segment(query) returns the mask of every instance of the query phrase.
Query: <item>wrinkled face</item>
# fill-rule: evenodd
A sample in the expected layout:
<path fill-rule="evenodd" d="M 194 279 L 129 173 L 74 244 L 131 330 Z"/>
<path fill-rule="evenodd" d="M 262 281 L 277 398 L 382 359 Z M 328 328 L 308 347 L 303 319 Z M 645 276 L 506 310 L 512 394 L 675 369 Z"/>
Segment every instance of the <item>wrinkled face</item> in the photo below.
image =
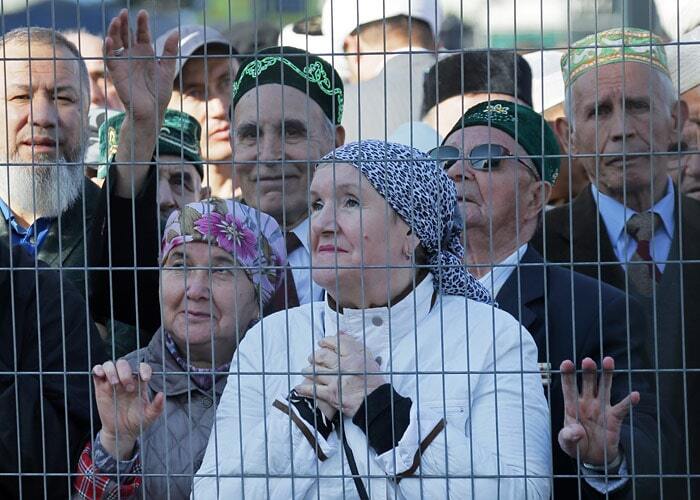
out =
<path fill-rule="evenodd" d="M 668 157 L 658 156 L 653 157 L 649 154 L 667 152 L 670 144 L 677 143 L 676 110 L 666 77 L 657 71 L 641 63 L 630 62 L 623 64 L 610 64 L 599 67 L 597 71 L 590 71 L 575 81 L 572 87 L 573 109 L 573 126 L 571 132 L 572 150 L 574 154 L 601 155 L 597 172 L 595 155 L 580 159 L 591 179 L 597 179 L 600 192 L 622 199 L 624 185 L 629 193 L 650 189 L 652 185 L 663 187 L 667 173 Z"/>
<path fill-rule="evenodd" d="M 216 348 L 232 350 L 237 343 L 238 331 L 242 335 L 257 314 L 258 307 L 253 284 L 242 269 L 234 269 L 237 265 L 232 256 L 217 246 L 201 242 L 191 242 L 174 248 L 167 257 L 163 267 L 161 288 L 164 328 L 170 332 L 183 353 L 187 344 L 202 352 L 210 352 L 212 339 L 216 342 Z"/>
<path fill-rule="evenodd" d="M 524 210 L 518 210 L 522 192 L 537 181 L 532 173 L 516 159 L 500 159 L 498 167 L 483 171 L 474 169 L 468 159 L 463 159 L 453 164 L 446 172 L 456 185 L 458 205 L 464 221 L 467 237 L 471 236 L 469 231 L 477 231 L 483 235 L 489 235 L 498 232 L 515 236 L 517 226 L 522 227 Z M 485 126 L 476 126 L 456 131 L 446 139 L 445 144 L 460 149 L 466 158 L 475 146 L 483 144 L 500 144 L 513 154 L 527 156 L 526 151 L 509 135 L 503 131 Z M 534 167 L 531 159 L 525 157 L 523 161 Z"/>
<path fill-rule="evenodd" d="M 230 160 L 231 156 L 229 109 L 232 77 L 235 73 L 238 63 L 226 55 L 217 55 L 210 53 L 205 64 L 204 55 L 193 55 L 182 68 L 180 75 L 181 82 L 176 80 L 169 108 L 181 111 L 190 115 L 197 119 L 202 128 L 201 149 L 203 158 L 211 162 Z"/>
<path fill-rule="evenodd" d="M 29 48 L 14 42 L 5 46 L 4 78 L 0 79 L 0 160 L 18 163 L 54 163 L 62 158 L 69 162 L 78 162 L 82 157 L 83 143 L 88 122 L 88 89 L 81 89 L 79 65 L 72 53 L 64 48 L 32 43 L 31 54 L 33 60 L 29 63 Z"/>
<path fill-rule="evenodd" d="M 202 187 L 202 180 L 194 164 L 188 162 L 175 155 L 160 155 L 158 166 L 159 185 L 158 190 L 158 198 L 161 220 L 165 221 L 174 209 L 180 209 L 189 203 L 199 201 Z"/>
<path fill-rule="evenodd" d="M 409 227 L 394 211 L 357 168 L 347 164 L 328 165 L 317 168 L 310 187 L 311 201 L 311 250 L 313 266 L 312 279 L 337 300 L 357 304 L 363 302 L 373 304 L 385 304 L 388 300 L 388 286 L 403 282 L 401 277 L 412 270 L 406 269 L 412 261 L 404 255 L 404 243 L 409 236 Z"/>
<path fill-rule="evenodd" d="M 291 226 L 307 216 L 307 195 L 309 175 L 317 161 L 334 147 L 334 131 L 319 105 L 296 88 L 274 84 L 265 84 L 247 92 L 236 104 L 234 115 L 234 160 L 243 196 L 247 204 L 274 217 L 281 226 Z"/>

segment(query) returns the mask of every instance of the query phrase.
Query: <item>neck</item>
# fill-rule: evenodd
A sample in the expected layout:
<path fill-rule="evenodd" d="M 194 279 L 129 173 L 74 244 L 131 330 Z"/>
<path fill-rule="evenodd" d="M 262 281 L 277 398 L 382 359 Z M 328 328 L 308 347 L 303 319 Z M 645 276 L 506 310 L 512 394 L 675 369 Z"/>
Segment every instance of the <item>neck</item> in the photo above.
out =
<path fill-rule="evenodd" d="M 622 204 L 639 213 L 645 212 L 651 208 L 663 198 L 667 193 L 667 180 L 665 176 L 661 181 L 655 181 L 653 189 L 646 187 L 633 192 L 628 190 L 625 197 L 625 191 L 613 193 L 603 193 L 607 194 Z"/>
<path fill-rule="evenodd" d="M 416 286 L 421 283 L 428 273 L 427 269 L 421 268 L 415 276 L 415 286 L 413 276 L 408 284 L 400 286 L 401 291 L 393 294 L 390 301 L 382 298 L 374 298 L 370 297 L 366 294 L 357 296 L 349 300 L 341 295 L 340 297 L 334 297 L 327 289 L 329 306 L 333 309 L 342 312 L 345 308 L 352 309 L 369 309 L 383 307 L 390 307 L 398 303 L 414 291 Z"/>
<path fill-rule="evenodd" d="M 41 217 L 41 214 L 38 214 L 33 211 L 27 211 L 19 209 L 13 209 L 11 206 L 10 208 L 16 220 L 25 228 L 31 226 L 37 219 Z"/>
<path fill-rule="evenodd" d="M 291 231 L 298 226 L 305 220 L 307 215 L 306 211 L 303 211 L 295 215 L 287 211 L 286 215 L 285 220 L 276 220 L 285 233 Z"/>
<path fill-rule="evenodd" d="M 216 355 L 212 362 L 212 352 L 211 345 L 194 346 L 190 344 L 189 351 L 189 358 L 187 358 L 188 351 L 186 345 L 182 345 L 178 340 L 173 337 L 180 353 L 193 367 L 209 369 L 218 367 L 226 363 L 231 361 L 236 348 L 235 338 L 232 342 L 225 343 L 217 342 L 215 351 Z"/>
<path fill-rule="evenodd" d="M 483 235 L 475 230 L 471 230 L 467 235 L 465 252 L 463 261 L 468 267 L 469 272 L 478 279 L 492 271 L 492 266 L 501 262 L 516 251 L 519 247 L 514 237 L 508 242 L 495 243 L 498 241 L 495 234 L 493 239 L 494 243 L 490 245 L 488 235 Z M 521 245 L 528 240 L 522 239 Z M 463 232 L 462 238 L 466 237 Z"/>
<path fill-rule="evenodd" d="M 232 172 L 230 166 L 217 164 L 206 164 L 204 171 L 205 174 L 204 185 L 209 187 L 211 196 L 229 199 L 234 197 L 235 184 L 232 176 Z"/>

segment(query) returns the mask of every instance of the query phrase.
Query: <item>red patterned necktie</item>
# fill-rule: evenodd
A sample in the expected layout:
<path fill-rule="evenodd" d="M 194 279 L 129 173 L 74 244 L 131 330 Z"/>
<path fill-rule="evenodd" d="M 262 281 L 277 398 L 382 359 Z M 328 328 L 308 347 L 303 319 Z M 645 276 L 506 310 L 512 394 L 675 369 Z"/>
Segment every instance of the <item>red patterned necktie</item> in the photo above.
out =
<path fill-rule="evenodd" d="M 632 215 L 626 224 L 626 231 L 637 243 L 637 248 L 630 261 L 627 266 L 627 273 L 631 284 L 637 292 L 646 297 L 650 297 L 653 291 L 654 281 L 659 282 L 662 274 L 660 270 L 653 261 L 650 251 L 650 241 L 659 229 L 661 224 L 661 218 L 656 212 L 645 212 Z"/>

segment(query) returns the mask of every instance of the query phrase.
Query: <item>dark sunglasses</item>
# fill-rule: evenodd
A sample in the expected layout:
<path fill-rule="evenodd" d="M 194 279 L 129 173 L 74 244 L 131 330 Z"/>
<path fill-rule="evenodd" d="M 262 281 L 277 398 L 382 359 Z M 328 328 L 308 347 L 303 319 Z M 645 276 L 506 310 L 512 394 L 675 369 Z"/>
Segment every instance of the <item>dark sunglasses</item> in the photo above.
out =
<path fill-rule="evenodd" d="M 436 161 L 445 171 L 452 167 L 456 162 L 464 159 L 468 159 L 472 167 L 476 170 L 485 171 L 497 169 L 501 166 L 503 160 L 512 159 L 516 160 L 524 166 L 534 175 L 536 179 L 540 179 L 540 175 L 536 168 L 510 152 L 507 148 L 499 144 L 489 144 L 488 143 L 475 146 L 466 157 L 459 148 L 452 146 L 440 146 L 433 149 L 428 152 L 429 157 Z"/>

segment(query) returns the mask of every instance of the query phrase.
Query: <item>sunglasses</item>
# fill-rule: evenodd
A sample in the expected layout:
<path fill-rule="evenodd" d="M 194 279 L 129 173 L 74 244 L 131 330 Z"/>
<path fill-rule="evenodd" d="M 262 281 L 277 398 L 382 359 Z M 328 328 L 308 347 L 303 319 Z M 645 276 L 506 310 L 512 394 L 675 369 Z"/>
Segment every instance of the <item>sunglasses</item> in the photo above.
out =
<path fill-rule="evenodd" d="M 452 167 L 456 162 L 464 159 L 468 159 L 473 169 L 481 171 L 487 171 L 501 168 L 503 160 L 514 159 L 524 166 L 534 175 L 536 179 L 540 179 L 540 175 L 535 167 L 527 163 L 517 156 L 511 153 L 508 149 L 500 144 L 479 144 L 473 148 L 466 157 L 459 148 L 452 146 L 440 146 L 433 149 L 428 152 L 429 157 L 436 161 L 445 171 Z"/>

